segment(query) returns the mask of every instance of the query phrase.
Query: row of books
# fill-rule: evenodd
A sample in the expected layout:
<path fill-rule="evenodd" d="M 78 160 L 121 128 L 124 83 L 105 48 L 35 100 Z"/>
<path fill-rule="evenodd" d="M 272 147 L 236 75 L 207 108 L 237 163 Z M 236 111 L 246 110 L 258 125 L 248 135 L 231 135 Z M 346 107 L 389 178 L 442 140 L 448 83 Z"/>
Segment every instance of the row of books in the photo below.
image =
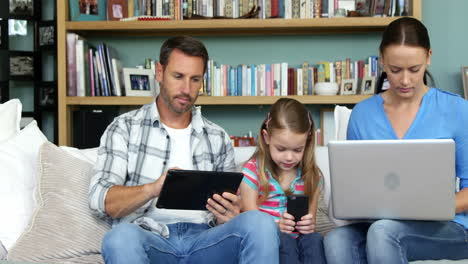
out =
<path fill-rule="evenodd" d="M 340 86 L 342 81 L 353 80 L 360 80 L 366 77 L 378 77 L 377 56 L 371 56 L 364 60 L 352 61 L 348 59 L 332 62 L 320 61 L 315 64 L 303 63 L 300 68 L 290 67 L 287 62 L 268 64 L 242 64 L 235 66 L 220 64 L 210 59 L 208 67 L 200 94 L 211 96 L 275 96 L 298 95 L 314 95 L 314 87 L 317 82 L 336 82 Z M 115 50 L 105 43 L 99 44 L 96 48 L 91 45 L 81 36 L 74 33 L 67 33 L 67 96 L 125 96 L 125 89 L 123 78 L 122 65 Z M 155 60 L 146 59 L 146 67 L 154 70 Z"/>
<path fill-rule="evenodd" d="M 85 38 L 75 33 L 67 33 L 67 96 L 120 96 L 125 95 L 125 89 L 123 89 L 122 66 L 115 50 L 104 43 L 100 44 L 95 48 L 87 42 Z"/>
<path fill-rule="evenodd" d="M 378 77 L 377 56 L 371 56 L 366 60 L 352 61 L 349 59 L 333 62 L 328 62 L 322 61 L 312 65 L 305 61 L 300 68 L 290 67 L 287 62 L 268 64 L 249 65 L 243 64 L 235 66 L 219 64 L 212 60 L 209 61 L 207 72 L 205 76 L 204 85 L 199 94 L 210 96 L 266 96 L 315 95 L 314 87 L 317 82 L 337 82 L 339 87 L 342 81 L 349 80 L 361 80 L 367 77 Z"/>
<path fill-rule="evenodd" d="M 263 18 L 312 18 L 342 16 L 346 16 L 348 11 L 356 11 L 357 15 L 362 16 L 398 16 L 411 14 L 410 0 L 127 0 L 108 0 L 108 20 L 115 20 L 133 17 L 149 16 L 162 19 L 168 19 L 181 20 L 185 18 L 198 17 L 215 17 L 238 18 L 244 16 Z M 259 7 L 258 15 L 249 13 Z M 115 12 L 115 6 L 122 6 L 117 10 L 123 10 L 123 12 Z"/>

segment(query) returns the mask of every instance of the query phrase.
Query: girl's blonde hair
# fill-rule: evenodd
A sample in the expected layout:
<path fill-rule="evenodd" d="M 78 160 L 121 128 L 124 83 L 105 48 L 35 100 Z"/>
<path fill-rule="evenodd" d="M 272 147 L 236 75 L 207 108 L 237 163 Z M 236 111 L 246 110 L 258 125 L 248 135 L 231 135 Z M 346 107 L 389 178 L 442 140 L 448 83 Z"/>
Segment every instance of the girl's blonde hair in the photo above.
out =
<path fill-rule="evenodd" d="M 305 189 L 304 193 L 309 196 L 309 202 L 318 190 L 318 183 L 321 173 L 315 161 L 315 154 L 314 150 L 315 146 L 314 124 L 309 112 L 302 103 L 294 99 L 286 98 L 281 98 L 273 104 L 266 118 L 262 124 L 259 132 L 257 149 L 253 156 L 257 159 L 259 175 L 259 186 L 263 193 L 262 197 L 259 200 L 259 204 L 268 198 L 270 191 L 268 177 L 265 170 L 267 170 L 271 173 L 272 177 L 279 182 L 278 173 L 278 167 L 273 161 L 270 154 L 269 148 L 264 139 L 262 132 L 264 130 L 271 136 L 276 130 L 287 129 L 295 133 L 302 134 L 306 133 L 308 134 L 302 160 L 299 165 L 302 172 L 301 178 L 304 182 Z M 292 194 L 292 190 L 287 190 L 286 195 Z"/>

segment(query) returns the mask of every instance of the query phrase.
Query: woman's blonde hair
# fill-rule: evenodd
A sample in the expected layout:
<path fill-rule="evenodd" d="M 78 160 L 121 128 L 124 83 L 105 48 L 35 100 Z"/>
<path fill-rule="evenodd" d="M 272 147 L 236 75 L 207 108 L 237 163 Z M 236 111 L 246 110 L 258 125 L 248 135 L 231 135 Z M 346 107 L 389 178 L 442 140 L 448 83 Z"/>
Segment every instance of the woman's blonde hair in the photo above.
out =
<path fill-rule="evenodd" d="M 305 189 L 304 193 L 309 196 L 309 202 L 318 190 L 318 183 L 320 176 L 320 171 L 315 161 L 315 154 L 314 150 L 315 146 L 314 124 L 309 112 L 302 103 L 296 100 L 288 98 L 281 98 L 273 104 L 266 118 L 262 124 L 259 133 L 257 150 L 253 155 L 256 159 L 258 163 L 259 179 L 259 186 L 263 193 L 262 197 L 260 198 L 259 203 L 264 201 L 268 198 L 270 191 L 268 178 L 266 170 L 270 172 L 272 177 L 279 182 L 278 175 L 278 167 L 273 161 L 271 157 L 268 145 L 265 141 L 262 133 L 264 129 L 270 136 L 277 130 L 287 129 L 295 133 L 302 134 L 306 133 L 308 134 L 302 160 L 299 165 L 302 172 L 301 178 L 304 182 Z M 292 190 L 287 190 L 286 195 L 292 194 Z"/>

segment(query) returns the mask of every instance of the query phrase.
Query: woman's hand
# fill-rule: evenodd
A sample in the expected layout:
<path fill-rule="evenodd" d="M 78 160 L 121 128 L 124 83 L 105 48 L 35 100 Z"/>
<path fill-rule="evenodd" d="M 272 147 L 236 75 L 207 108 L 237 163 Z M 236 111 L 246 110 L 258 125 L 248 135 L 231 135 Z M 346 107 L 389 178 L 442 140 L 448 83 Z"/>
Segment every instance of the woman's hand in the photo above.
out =
<path fill-rule="evenodd" d="M 281 232 L 285 233 L 289 233 L 288 234 L 294 231 L 294 228 L 296 224 L 294 221 L 294 217 L 290 214 L 286 212 L 284 212 L 281 216 L 281 217 L 278 223 L 277 223 L 279 228 Z"/>
<path fill-rule="evenodd" d="M 309 234 L 315 232 L 315 219 L 313 215 L 309 213 L 310 214 L 305 215 L 301 217 L 301 220 L 296 223 L 296 228 L 299 233 L 304 234 Z"/>

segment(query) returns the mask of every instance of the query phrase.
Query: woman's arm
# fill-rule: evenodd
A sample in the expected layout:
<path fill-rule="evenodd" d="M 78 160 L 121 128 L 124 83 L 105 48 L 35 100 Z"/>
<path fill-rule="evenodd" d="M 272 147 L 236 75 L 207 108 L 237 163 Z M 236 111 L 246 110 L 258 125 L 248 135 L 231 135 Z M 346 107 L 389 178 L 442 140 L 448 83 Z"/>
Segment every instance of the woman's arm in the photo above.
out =
<path fill-rule="evenodd" d="M 455 199 L 456 207 L 456 213 L 460 213 L 466 211 L 468 211 L 468 188 L 466 188 L 456 193 Z"/>

